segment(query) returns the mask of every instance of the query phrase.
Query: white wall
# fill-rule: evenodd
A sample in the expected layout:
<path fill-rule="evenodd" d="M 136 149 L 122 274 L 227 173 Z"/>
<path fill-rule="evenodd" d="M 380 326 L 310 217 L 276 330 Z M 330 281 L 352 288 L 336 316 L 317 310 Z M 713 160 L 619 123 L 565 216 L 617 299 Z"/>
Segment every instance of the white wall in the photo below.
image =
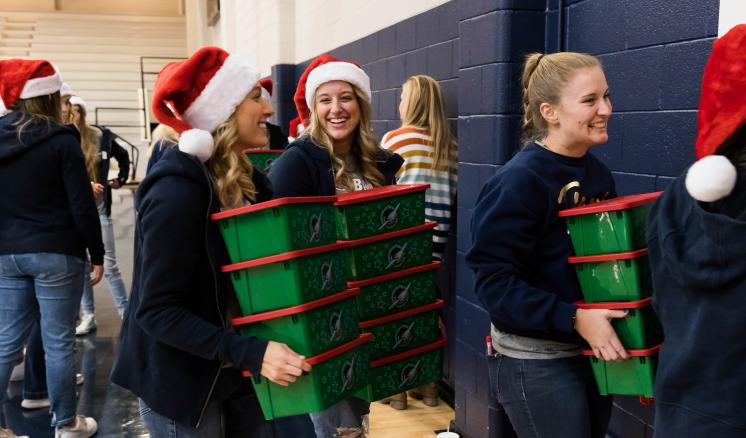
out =
<path fill-rule="evenodd" d="M 738 24 L 746 23 L 746 1 L 742 0 L 720 0 L 719 17 L 718 38 L 724 34 L 734 26 Z"/>
<path fill-rule="evenodd" d="M 221 19 L 215 27 L 208 28 L 206 24 L 206 9 L 203 0 L 186 0 L 188 43 L 189 50 L 193 51 L 205 45 L 216 45 L 246 58 L 259 67 L 263 75 L 268 75 L 273 65 L 285 63 L 297 64 L 324 52 L 356 40 L 403 20 L 439 6 L 449 0 L 221 0 Z"/>

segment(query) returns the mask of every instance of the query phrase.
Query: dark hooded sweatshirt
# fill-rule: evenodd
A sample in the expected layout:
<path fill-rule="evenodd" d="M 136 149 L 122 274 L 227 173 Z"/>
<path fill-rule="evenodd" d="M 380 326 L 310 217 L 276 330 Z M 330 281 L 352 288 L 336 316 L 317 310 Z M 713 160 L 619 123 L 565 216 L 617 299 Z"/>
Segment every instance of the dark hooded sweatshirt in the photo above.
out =
<path fill-rule="evenodd" d="M 651 209 L 648 220 L 648 245 L 654 285 L 653 304 L 663 326 L 665 338 L 659 357 L 655 386 L 656 410 L 656 437 L 725 438 L 746 437 L 746 179 L 742 175 L 731 195 L 715 203 L 698 203 L 687 193 L 684 182 L 685 176 L 679 177 L 666 191 Z"/>
<path fill-rule="evenodd" d="M 219 202 L 210 182 L 206 168 L 197 158 L 174 149 L 168 149 L 140 185 L 137 195 L 133 284 L 130 302 L 122 324 L 119 350 L 111 378 L 113 382 L 131 391 L 145 402 L 152 410 L 177 422 L 197 427 L 209 400 L 224 400 L 235 390 L 251 384 L 248 380 L 241 378 L 239 370 L 246 369 L 258 376 L 268 341 L 252 337 L 242 337 L 232 331 L 226 314 L 234 293 L 228 277 L 220 273 L 220 268 L 230 262 L 218 225 L 208 217 L 219 210 Z M 257 203 L 271 199 L 271 190 L 265 177 L 255 168 L 254 182 L 258 191 Z"/>
<path fill-rule="evenodd" d="M 65 254 L 85 259 L 88 248 L 92 264 L 102 265 L 104 252 L 100 225 L 91 187 L 77 131 L 71 127 L 37 121 L 32 122 L 24 128 L 20 140 L 18 136 L 18 126 L 13 125 L 21 118 L 21 113 L 11 112 L 0 118 L 0 254 L 52 253 Z"/>

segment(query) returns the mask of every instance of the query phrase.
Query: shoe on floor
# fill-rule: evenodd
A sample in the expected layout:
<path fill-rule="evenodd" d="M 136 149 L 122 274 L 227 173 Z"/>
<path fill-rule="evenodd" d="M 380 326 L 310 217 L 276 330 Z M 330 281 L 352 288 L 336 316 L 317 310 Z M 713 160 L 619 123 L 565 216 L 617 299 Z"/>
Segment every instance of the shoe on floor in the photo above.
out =
<path fill-rule="evenodd" d="M 80 323 L 77 326 L 75 330 L 75 335 L 80 336 L 88 334 L 96 330 L 97 326 L 94 314 L 88 313 L 84 313 L 81 317 Z"/>
<path fill-rule="evenodd" d="M 18 364 L 13 368 L 10 379 L 11 382 L 15 382 L 24 380 L 25 374 L 24 362 L 23 361 L 19 364 Z M 2 435 L 0 435 L 0 438 L 2 438 Z"/>
<path fill-rule="evenodd" d="M 12 430 L 3 428 L 0 428 L 0 438 L 30 438 L 26 435 L 20 436 L 15 434 Z"/>
<path fill-rule="evenodd" d="M 83 384 L 85 380 L 83 375 L 80 373 L 76 373 L 76 385 L 81 385 Z"/>
<path fill-rule="evenodd" d="M 24 398 L 21 403 L 21 407 L 24 409 L 32 410 L 44 408 L 48 408 L 50 406 L 50 402 L 48 398 L 38 399 L 26 399 Z"/>
<path fill-rule="evenodd" d="M 97 431 L 97 423 L 93 418 L 80 415 L 77 415 L 73 423 L 75 424 L 70 424 L 63 426 L 56 427 L 55 438 L 87 438 L 93 436 Z"/>

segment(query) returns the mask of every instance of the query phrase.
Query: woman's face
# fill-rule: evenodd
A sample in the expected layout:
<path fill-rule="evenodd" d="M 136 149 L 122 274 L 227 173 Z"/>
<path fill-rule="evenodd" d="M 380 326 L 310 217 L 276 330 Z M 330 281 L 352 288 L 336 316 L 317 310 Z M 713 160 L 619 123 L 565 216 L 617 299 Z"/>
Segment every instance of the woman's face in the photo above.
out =
<path fill-rule="evenodd" d="M 332 140 L 335 146 L 347 144 L 351 145 L 360 121 L 361 113 L 358 100 L 350 83 L 343 81 L 331 81 L 318 86 L 315 97 L 315 111 L 322 128 Z"/>
<path fill-rule="evenodd" d="M 403 123 L 406 110 L 406 104 L 408 97 L 408 89 L 407 87 L 403 87 L 400 99 L 399 108 L 400 119 Z"/>
<path fill-rule="evenodd" d="M 240 152 L 247 148 L 258 148 L 264 146 L 268 143 L 268 133 L 266 124 L 268 119 L 273 115 L 273 109 L 269 101 L 262 98 L 261 91 L 261 87 L 257 84 L 248 94 L 240 105 L 236 109 L 235 114 L 238 130 L 238 141 L 235 147 L 238 152 Z"/>
<path fill-rule="evenodd" d="M 71 96 L 67 95 L 68 96 L 62 96 L 61 99 L 61 112 L 62 122 L 67 124 L 70 116 L 71 109 L 70 100 Z"/>
<path fill-rule="evenodd" d="M 71 123 L 77 126 L 80 122 L 81 118 L 81 110 L 79 105 L 69 105 L 70 107 L 70 111 L 69 115 Z M 63 114 L 63 120 L 66 120 L 65 116 Z"/>
<path fill-rule="evenodd" d="M 559 105 L 555 106 L 555 120 L 548 120 L 550 127 L 550 135 L 553 126 L 556 135 L 565 145 L 589 147 L 596 144 L 602 144 L 608 142 L 608 121 L 612 112 L 609 90 L 603 71 L 598 66 L 579 70 L 565 86 L 560 97 Z"/>

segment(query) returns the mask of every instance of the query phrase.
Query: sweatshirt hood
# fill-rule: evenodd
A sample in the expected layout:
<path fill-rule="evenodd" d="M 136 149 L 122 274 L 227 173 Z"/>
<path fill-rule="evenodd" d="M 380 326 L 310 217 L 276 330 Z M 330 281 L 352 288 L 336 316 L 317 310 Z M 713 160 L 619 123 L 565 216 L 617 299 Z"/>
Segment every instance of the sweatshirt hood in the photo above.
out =
<path fill-rule="evenodd" d="M 656 240 L 660 250 L 662 261 L 668 270 L 683 284 L 688 284 L 697 289 L 710 290 L 729 285 L 746 278 L 746 244 L 746 208 L 746 178 L 740 178 L 730 196 L 711 203 L 699 203 L 687 192 L 683 176 L 677 179 L 659 199 L 651 210 L 648 220 L 648 242 Z"/>
<path fill-rule="evenodd" d="M 46 142 L 54 137 L 62 135 L 72 135 L 79 140 L 79 135 L 76 129 L 71 126 L 67 126 L 55 123 L 50 123 L 34 121 L 25 126 L 19 139 L 16 123 L 23 115 L 18 112 L 11 112 L 0 118 L 0 161 L 11 159 L 26 152 L 30 149 Z"/>

